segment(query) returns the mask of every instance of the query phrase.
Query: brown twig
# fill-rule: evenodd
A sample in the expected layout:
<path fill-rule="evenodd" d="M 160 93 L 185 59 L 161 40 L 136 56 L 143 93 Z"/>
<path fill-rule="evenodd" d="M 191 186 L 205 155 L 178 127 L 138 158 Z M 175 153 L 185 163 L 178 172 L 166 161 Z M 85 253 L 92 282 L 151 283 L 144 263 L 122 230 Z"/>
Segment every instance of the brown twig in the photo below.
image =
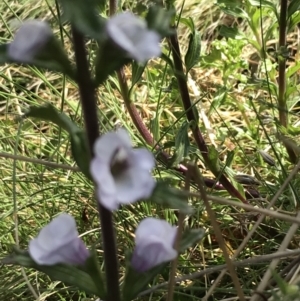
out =
<path fill-rule="evenodd" d="M 230 274 L 238 296 L 240 301 L 244 301 L 245 297 L 235 270 L 231 260 L 228 253 L 220 228 L 217 222 L 215 214 L 210 205 L 209 202 L 206 192 L 204 188 L 204 184 L 199 170 L 195 165 L 193 169 L 194 171 L 195 180 L 197 184 L 202 198 L 206 208 L 206 210 L 210 218 L 210 221 L 212 225 L 219 245 L 223 253 L 224 258 L 228 269 Z"/>
<path fill-rule="evenodd" d="M 192 123 L 191 127 L 196 143 L 207 166 L 211 166 L 211 161 L 208 154 L 208 149 L 204 139 L 202 135 L 198 125 L 196 116 L 194 114 L 193 108 L 190 97 L 187 85 L 186 79 L 185 79 L 183 66 L 181 58 L 180 49 L 177 33 L 174 27 L 175 32 L 169 39 L 169 45 L 170 43 L 173 58 L 175 73 L 177 80 L 181 97 L 188 121 Z M 219 178 L 220 182 L 229 193 L 240 200 L 244 203 L 247 203 L 246 199 L 242 196 L 238 190 L 232 185 L 223 173 L 214 173 L 214 170 L 211 170 L 216 178 Z"/>

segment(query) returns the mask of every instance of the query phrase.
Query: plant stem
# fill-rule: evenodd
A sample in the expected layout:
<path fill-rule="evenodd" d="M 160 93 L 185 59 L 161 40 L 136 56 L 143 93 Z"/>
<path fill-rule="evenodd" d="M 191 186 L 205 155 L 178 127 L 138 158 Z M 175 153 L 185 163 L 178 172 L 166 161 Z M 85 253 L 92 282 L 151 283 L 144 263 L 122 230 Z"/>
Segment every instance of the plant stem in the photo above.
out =
<path fill-rule="evenodd" d="M 279 27 L 279 58 L 278 67 L 279 71 L 278 78 L 278 102 L 279 118 L 281 126 L 288 128 L 288 112 L 286 102 L 286 95 L 285 97 L 286 89 L 286 58 L 280 53 L 285 51 L 286 45 L 287 18 L 288 0 L 281 0 L 280 14 Z M 294 151 L 287 145 L 285 145 L 291 162 L 293 163 L 297 163 L 297 157 Z"/>
<path fill-rule="evenodd" d="M 173 301 L 174 290 L 175 286 L 175 279 L 176 271 L 178 263 L 178 255 L 173 261 L 171 265 L 171 269 L 169 279 L 169 283 L 167 296 L 166 301 Z M 184 214 L 180 211 L 179 210 L 178 222 L 178 226 L 176 238 L 174 245 L 174 249 L 179 253 L 180 243 L 184 226 L 184 218 L 185 218 Z M 189 167 L 188 170 L 186 174 L 185 185 L 185 190 L 188 191 L 190 190 L 190 183 L 192 171 Z"/>
<path fill-rule="evenodd" d="M 77 80 L 84 117 L 87 139 L 91 155 L 93 158 L 93 147 L 95 142 L 99 135 L 97 109 L 95 93 L 95 89 L 91 78 L 83 35 L 73 27 L 72 29 L 75 57 L 77 69 Z M 102 206 L 98 200 L 96 200 L 98 208 L 101 225 L 103 244 L 107 289 L 107 296 L 106 301 L 120 301 L 119 280 L 117 254 L 114 229 L 112 217 L 112 213 Z"/>
<path fill-rule="evenodd" d="M 185 79 L 178 40 L 177 32 L 169 38 L 169 42 L 171 47 L 174 64 L 175 72 L 184 108 L 185 109 L 188 121 L 193 123 L 192 127 L 191 127 L 195 140 L 204 160 L 207 166 L 210 166 L 210 159 L 208 155 L 208 149 L 197 123 L 197 120 L 192 109 L 192 105 L 189 94 L 186 79 Z M 223 173 L 221 175 L 217 174 L 214 174 L 219 180 L 226 190 L 233 196 L 241 200 L 242 202 L 247 203 L 245 199 L 240 193 L 228 180 Z"/>

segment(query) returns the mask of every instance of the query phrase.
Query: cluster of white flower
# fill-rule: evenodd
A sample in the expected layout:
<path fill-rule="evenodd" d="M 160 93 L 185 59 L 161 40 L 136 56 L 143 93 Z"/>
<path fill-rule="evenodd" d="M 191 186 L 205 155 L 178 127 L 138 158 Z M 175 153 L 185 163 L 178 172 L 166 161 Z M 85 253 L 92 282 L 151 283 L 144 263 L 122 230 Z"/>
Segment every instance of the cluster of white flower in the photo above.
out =
<path fill-rule="evenodd" d="M 150 196 L 155 186 L 155 181 L 150 172 L 154 165 L 154 157 L 147 149 L 133 149 L 131 143 L 128 133 L 123 129 L 118 130 L 120 131 L 108 133 L 98 138 L 94 146 L 94 150 L 95 156 L 90 164 L 91 173 L 97 187 L 97 196 L 100 203 L 107 209 L 112 211 L 117 209 L 120 204 L 128 204 Z M 48 265 L 52 265 L 58 263 L 79 264 L 83 264 L 90 255 L 80 237 L 79 239 L 74 218 L 67 214 L 63 213 L 54 219 L 46 226 L 42 229 L 37 237 L 30 242 L 29 247 L 29 252 L 34 261 L 39 264 Z M 131 262 L 132 267 L 139 272 L 144 272 L 159 264 L 172 260 L 177 256 L 177 252 L 173 247 L 175 240 L 177 229 L 165 221 L 153 218 L 145 218 L 138 226 L 135 233 L 135 247 Z"/>
<path fill-rule="evenodd" d="M 150 197 L 155 186 L 155 181 L 150 172 L 156 164 L 152 153 L 145 149 L 133 149 L 131 143 L 129 135 L 123 128 L 116 132 L 112 132 L 102 136 L 97 140 L 94 146 L 94 156 L 90 165 L 90 171 L 97 188 L 97 197 L 102 206 L 111 211 L 118 209 L 120 205 L 133 203 L 141 199 Z M 82 240 L 78 235 L 74 218 L 66 213 L 62 213 L 41 230 L 38 236 L 29 242 L 29 254 L 36 263 L 43 265 L 53 265 L 59 263 L 82 265 L 90 255 Z M 159 264 L 172 260 L 177 256 L 177 252 L 173 247 L 177 231 L 176 227 L 172 226 L 165 221 L 153 218 L 145 218 L 137 227 L 135 235 L 135 247 L 131 262 L 132 267 L 141 273 Z M 159 34 L 154 31 L 148 29 L 145 21 L 128 12 L 113 16 L 106 23 L 106 33 L 113 43 L 120 48 L 130 57 L 140 62 L 144 62 L 153 57 L 160 55 L 161 51 L 159 44 L 160 38 Z M 11 59 L 19 62 L 30 63 L 42 51 L 53 36 L 52 30 L 46 22 L 38 21 L 27 21 L 20 27 L 13 40 L 8 46 L 8 55 Z"/>

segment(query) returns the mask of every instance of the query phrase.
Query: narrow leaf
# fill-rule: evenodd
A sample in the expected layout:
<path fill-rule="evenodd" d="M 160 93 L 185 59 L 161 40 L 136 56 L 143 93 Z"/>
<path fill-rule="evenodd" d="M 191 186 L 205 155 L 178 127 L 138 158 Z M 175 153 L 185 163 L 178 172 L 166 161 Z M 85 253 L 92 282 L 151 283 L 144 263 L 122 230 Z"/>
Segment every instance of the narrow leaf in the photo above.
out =
<path fill-rule="evenodd" d="M 105 36 L 104 26 L 105 22 L 104 18 L 100 17 L 98 10 L 98 4 L 99 6 L 98 0 L 84 0 L 86 1 L 78 0 L 59 0 L 63 9 L 64 18 L 76 27 L 79 31 L 85 35 L 95 39 L 99 41 L 103 40 Z"/>
<path fill-rule="evenodd" d="M 16 253 L 12 254 L 1 260 L 1 264 L 8 264 L 19 265 L 25 267 L 34 269 L 42 272 L 46 274 L 53 280 L 58 280 L 63 282 L 66 284 L 74 286 L 88 293 L 98 295 L 98 290 L 90 276 L 82 270 L 74 266 L 62 264 L 53 265 L 51 266 L 39 265 L 34 262 L 26 251 L 22 251 L 18 250 Z"/>
<path fill-rule="evenodd" d="M 24 116 L 37 118 L 43 120 L 52 122 L 63 129 L 69 133 L 71 142 L 72 153 L 75 160 L 77 164 L 83 173 L 90 179 L 91 177 L 89 171 L 89 164 L 90 160 L 89 151 L 87 147 L 85 135 L 84 131 L 75 124 L 67 115 L 62 112 L 59 112 L 56 108 L 49 104 L 44 106 L 38 107 L 34 106 L 30 107 L 28 111 Z"/>
<path fill-rule="evenodd" d="M 168 208 L 177 209 L 188 215 L 193 213 L 193 209 L 187 202 L 188 196 L 187 192 L 170 187 L 169 185 L 165 183 L 160 181 L 161 182 L 157 182 L 156 187 L 150 199 L 152 201 L 156 203 L 164 206 Z"/>
<path fill-rule="evenodd" d="M 201 47 L 201 38 L 199 32 L 196 30 L 195 30 L 190 34 L 189 39 L 189 44 L 187 52 L 185 56 L 186 73 L 187 71 L 187 74 L 190 70 L 192 68 L 198 63 L 200 59 Z"/>
<path fill-rule="evenodd" d="M 181 240 L 180 243 L 179 251 L 182 253 L 186 251 L 189 247 L 191 247 L 198 242 L 204 237 L 205 233 L 206 232 L 202 229 L 189 229 L 184 232 Z"/>
<path fill-rule="evenodd" d="M 144 64 L 142 65 L 133 60 L 132 65 L 132 77 L 131 82 L 132 82 L 130 90 L 138 83 L 141 78 L 146 66 L 146 64 Z"/>

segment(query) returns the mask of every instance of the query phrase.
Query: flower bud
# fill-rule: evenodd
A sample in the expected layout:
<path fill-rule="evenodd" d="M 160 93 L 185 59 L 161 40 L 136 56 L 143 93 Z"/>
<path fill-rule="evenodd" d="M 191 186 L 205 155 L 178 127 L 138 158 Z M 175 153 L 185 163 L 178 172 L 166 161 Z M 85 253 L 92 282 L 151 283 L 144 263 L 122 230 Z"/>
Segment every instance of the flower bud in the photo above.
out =
<path fill-rule="evenodd" d="M 145 20 L 138 17 L 129 12 L 125 12 L 114 16 L 108 20 L 106 26 L 106 30 L 109 36 L 113 41 L 117 45 L 128 53 L 128 56 L 132 58 L 141 63 L 143 63 L 153 57 L 160 56 L 161 50 L 159 44 L 160 40 L 160 36 L 157 32 L 148 29 Z"/>
<path fill-rule="evenodd" d="M 176 258 L 177 252 L 173 247 L 175 240 L 177 232 L 177 228 L 174 226 L 172 226 L 166 221 L 153 218 L 145 218 L 139 225 L 135 233 L 135 243 L 136 245 L 132 257 L 131 264 L 134 269 L 139 272 L 144 272 L 164 262 L 170 261 Z"/>
<path fill-rule="evenodd" d="M 53 33 L 47 22 L 35 20 L 30 20 L 24 22 L 20 27 L 16 33 L 14 39 L 8 46 L 8 56 L 13 60 L 17 62 L 26 63 L 31 63 L 34 58 L 38 53 L 42 51 L 49 42 L 53 36 Z"/>
<path fill-rule="evenodd" d="M 73 264 L 80 265 L 84 264 L 86 260 L 89 256 L 89 252 L 83 242 L 78 236 L 78 232 L 76 228 L 76 223 L 73 217 L 65 213 L 62 213 L 42 229 L 37 237 L 30 241 L 29 246 L 29 253 L 32 259 L 37 263 L 41 265 L 52 265 L 60 263 Z"/>

